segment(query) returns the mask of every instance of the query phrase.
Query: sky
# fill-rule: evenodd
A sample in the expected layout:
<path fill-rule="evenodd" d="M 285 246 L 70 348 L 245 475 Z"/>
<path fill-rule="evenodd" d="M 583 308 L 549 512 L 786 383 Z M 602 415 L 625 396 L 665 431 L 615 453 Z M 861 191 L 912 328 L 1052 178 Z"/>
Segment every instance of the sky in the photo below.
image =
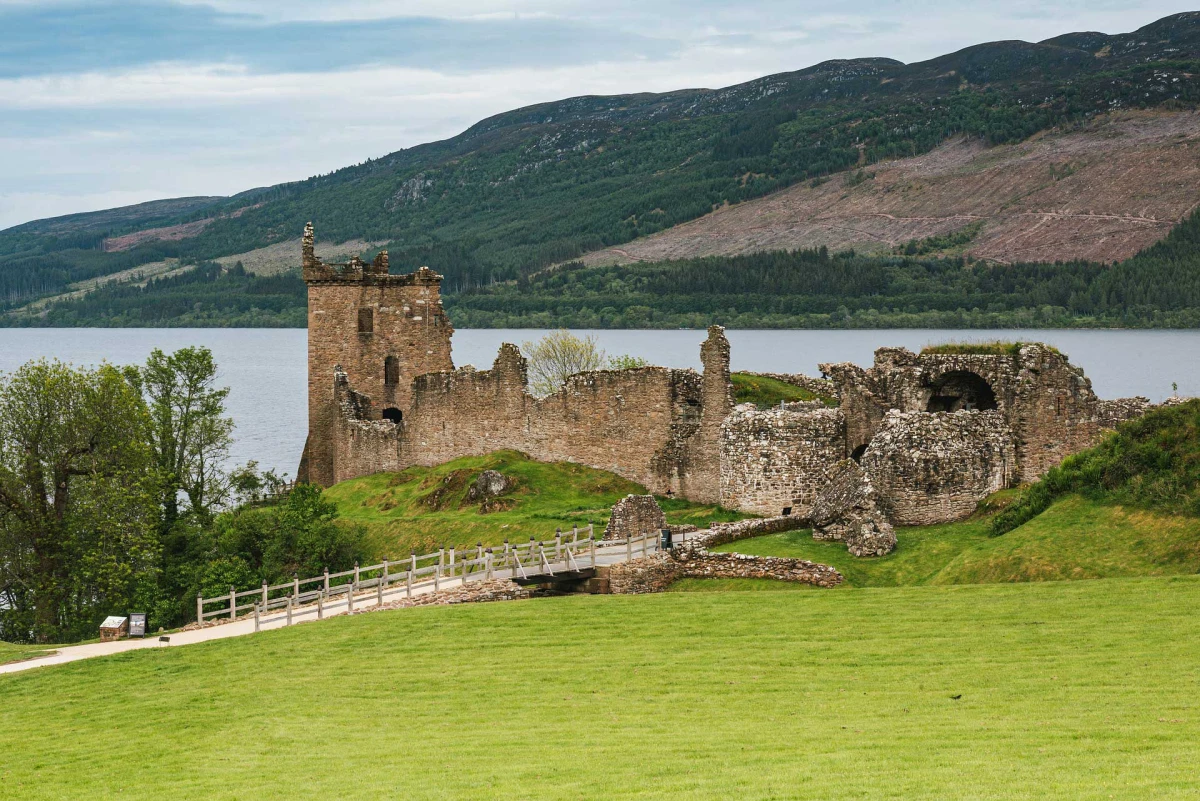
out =
<path fill-rule="evenodd" d="M 167 0 L 60 2 L 56 0 L 0 0 L 0 228 L 46 217 L 181 196 L 226 194 L 327 172 L 410 146 L 453 136 L 486 116 L 522 106 L 574 96 L 724 86 L 837 58 L 881 56 L 912 63 L 985 41 L 1016 39 L 1035 41 L 1073 31 L 1126 32 L 1188 7 L 1171 2 L 1103 0 L 1011 0 L 1004 2 L 845 0 Z"/>

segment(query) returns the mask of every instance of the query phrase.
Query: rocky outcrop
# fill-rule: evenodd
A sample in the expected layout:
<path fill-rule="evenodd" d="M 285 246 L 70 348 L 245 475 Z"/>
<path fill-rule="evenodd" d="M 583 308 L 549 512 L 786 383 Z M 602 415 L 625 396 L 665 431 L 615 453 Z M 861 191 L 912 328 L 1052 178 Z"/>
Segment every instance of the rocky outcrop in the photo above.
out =
<path fill-rule="evenodd" d="M 508 478 L 498 471 L 488 469 L 481 472 L 468 490 L 467 496 L 470 501 L 484 501 L 501 495 L 510 490 L 514 484 Z"/>

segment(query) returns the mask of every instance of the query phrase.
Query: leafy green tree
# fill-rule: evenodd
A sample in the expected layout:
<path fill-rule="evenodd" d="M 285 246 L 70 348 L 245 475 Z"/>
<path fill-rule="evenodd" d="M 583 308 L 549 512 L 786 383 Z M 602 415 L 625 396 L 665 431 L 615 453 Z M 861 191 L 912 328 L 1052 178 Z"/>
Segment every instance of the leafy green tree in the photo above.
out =
<path fill-rule="evenodd" d="M 230 487 L 225 469 L 234 425 L 232 419 L 226 416 L 224 402 L 230 390 L 216 387 L 217 368 L 210 349 L 202 347 L 186 347 L 169 354 L 155 348 L 141 372 L 141 383 L 150 409 L 150 441 L 155 463 L 159 472 L 163 532 L 169 531 L 183 513 L 195 514 L 202 523 L 211 521 L 214 509 L 227 500 Z"/>
<path fill-rule="evenodd" d="M 537 342 L 523 342 L 522 349 L 528 361 L 529 386 L 532 394 L 539 397 L 551 395 L 563 386 L 567 378 L 576 373 L 600 369 L 606 364 L 606 354 L 597 344 L 593 336 L 579 338 L 564 328 L 546 335 Z"/>
<path fill-rule="evenodd" d="M 7 640 L 48 642 L 68 640 L 91 634 L 99 620 L 111 611 L 150 606 L 155 598 L 159 546 L 154 530 L 156 512 L 151 491 L 152 462 L 146 435 L 149 419 L 133 373 L 105 365 L 95 369 L 76 369 L 57 361 L 42 361 L 27 363 L 0 383 L 0 636 Z"/>

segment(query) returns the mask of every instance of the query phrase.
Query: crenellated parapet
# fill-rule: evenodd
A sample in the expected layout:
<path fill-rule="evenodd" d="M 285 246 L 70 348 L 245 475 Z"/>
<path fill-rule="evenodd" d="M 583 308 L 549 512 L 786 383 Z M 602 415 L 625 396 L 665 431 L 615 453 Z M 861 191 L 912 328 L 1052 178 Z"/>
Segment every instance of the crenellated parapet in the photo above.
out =
<path fill-rule="evenodd" d="M 443 279 L 441 275 L 424 266 L 410 274 L 390 275 L 389 270 L 389 259 L 387 250 L 380 250 L 370 263 L 355 255 L 344 263 L 325 263 L 315 252 L 315 240 L 313 224 L 309 222 L 305 227 L 302 242 L 302 277 L 305 282 L 311 284 L 328 284 L 332 283 L 403 286 L 438 286 Z"/>

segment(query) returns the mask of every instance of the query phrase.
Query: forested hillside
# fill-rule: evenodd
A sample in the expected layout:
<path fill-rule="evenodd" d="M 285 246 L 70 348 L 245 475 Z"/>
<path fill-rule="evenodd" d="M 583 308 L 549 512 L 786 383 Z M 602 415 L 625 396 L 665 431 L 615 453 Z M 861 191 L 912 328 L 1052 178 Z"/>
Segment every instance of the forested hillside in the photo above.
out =
<path fill-rule="evenodd" d="M 485 120 L 453 139 L 410 148 L 336 172 L 222 199 L 195 198 L 27 224 L 0 233 L 0 299 L 9 309 L 64 290 L 71 283 L 173 258 L 187 266 L 293 239 L 311 218 L 321 239 L 387 242 L 396 271 L 427 264 L 445 275 L 447 295 L 531 276 L 546 267 L 690 220 L 725 204 L 734 204 L 834 172 L 928 151 L 951 137 L 969 137 L 988 144 L 1018 142 L 1035 133 L 1119 108 L 1192 108 L 1200 97 L 1200 13 L 1168 17 L 1128 35 L 1074 34 L 1039 43 L 1005 42 L 985 44 L 910 66 L 888 59 L 838 60 L 724 89 L 572 99 L 525 108 Z M 174 277 L 173 293 L 212 290 L 212 281 Z"/>

